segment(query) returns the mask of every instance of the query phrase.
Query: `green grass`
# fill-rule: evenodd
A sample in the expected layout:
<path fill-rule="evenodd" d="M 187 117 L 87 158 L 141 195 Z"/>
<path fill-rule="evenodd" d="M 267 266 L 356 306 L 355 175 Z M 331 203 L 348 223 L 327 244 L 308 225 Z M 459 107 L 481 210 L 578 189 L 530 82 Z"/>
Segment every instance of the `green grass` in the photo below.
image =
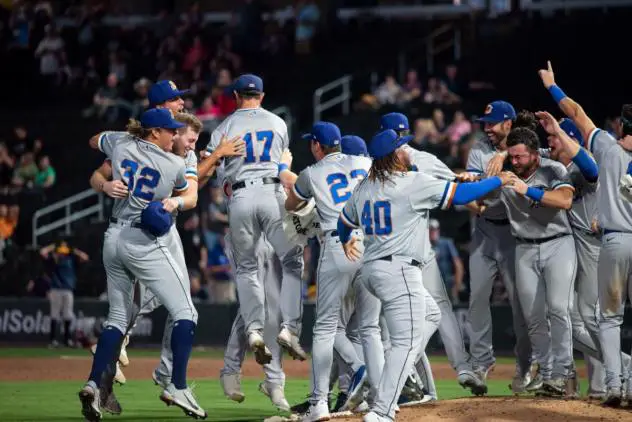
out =
<path fill-rule="evenodd" d="M 0 382 L 0 396 L 2 400 L 0 407 L 0 421 L 8 422 L 70 421 L 81 420 L 80 403 L 76 395 L 82 383 L 76 381 L 52 382 L 27 382 Z M 195 392 L 201 405 L 210 413 L 207 421 L 260 421 L 267 417 L 279 414 L 267 398 L 257 391 L 259 381 L 254 379 L 245 379 L 242 386 L 247 400 L 239 404 L 224 398 L 218 381 L 209 379 L 196 382 Z M 104 419 L 121 422 L 128 421 L 164 421 L 189 420 L 179 409 L 167 407 L 158 399 L 160 390 L 149 381 L 134 381 L 116 389 L 117 395 L 124 410 L 120 416 L 105 415 Z M 291 405 L 304 400 L 309 388 L 309 380 L 290 379 L 286 384 L 286 396 Z M 454 380 L 436 382 L 441 400 L 462 397 L 469 397 L 469 393 L 461 388 Z M 507 395 L 507 381 L 499 380 L 489 380 L 490 395 Z"/>

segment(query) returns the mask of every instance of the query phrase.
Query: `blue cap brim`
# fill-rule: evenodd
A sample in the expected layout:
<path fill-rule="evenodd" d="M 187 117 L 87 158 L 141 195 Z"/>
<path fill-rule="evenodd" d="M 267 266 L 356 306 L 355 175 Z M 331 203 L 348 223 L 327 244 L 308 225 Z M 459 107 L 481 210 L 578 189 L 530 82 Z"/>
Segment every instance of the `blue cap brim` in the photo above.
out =
<path fill-rule="evenodd" d="M 495 119 L 491 117 L 484 117 L 486 116 L 476 119 L 477 122 L 490 123 L 495 123 L 493 124 L 499 123 L 505 121 L 503 120 L 501 120 Z M 508 119 L 507 119 L 506 120 L 510 120 Z"/>
<path fill-rule="evenodd" d="M 173 121 L 163 127 L 163 128 L 168 129 L 178 129 L 182 128 L 186 126 L 186 124 L 173 120 Z"/>
<path fill-rule="evenodd" d="M 305 140 L 314 140 L 315 138 L 313 134 L 309 133 L 301 135 L 301 138 Z"/>
<path fill-rule="evenodd" d="M 399 138 L 395 149 L 396 149 L 406 144 L 407 144 L 414 139 L 414 135 L 407 135 Z"/>

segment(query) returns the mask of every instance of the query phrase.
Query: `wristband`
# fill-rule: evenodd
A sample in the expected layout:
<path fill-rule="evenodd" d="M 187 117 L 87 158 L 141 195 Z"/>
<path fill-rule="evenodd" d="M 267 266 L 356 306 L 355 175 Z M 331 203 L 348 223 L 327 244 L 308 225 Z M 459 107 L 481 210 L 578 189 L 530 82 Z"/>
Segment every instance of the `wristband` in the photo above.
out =
<path fill-rule="evenodd" d="M 528 187 L 526 194 L 526 196 L 536 202 L 540 202 L 541 201 L 544 194 L 544 190 L 537 188 L 532 187 Z"/>
<path fill-rule="evenodd" d="M 278 172 L 279 174 L 286 170 L 289 170 L 289 166 L 287 164 L 283 163 L 282 163 L 278 165 Z"/>
<path fill-rule="evenodd" d="M 178 203 L 178 210 L 181 212 L 184 206 L 184 199 L 181 197 L 177 197 L 175 198 Z"/>
<path fill-rule="evenodd" d="M 561 88 L 556 85 L 553 85 L 548 89 L 554 100 L 559 104 L 563 99 L 567 97 L 565 93 L 563 92 Z"/>

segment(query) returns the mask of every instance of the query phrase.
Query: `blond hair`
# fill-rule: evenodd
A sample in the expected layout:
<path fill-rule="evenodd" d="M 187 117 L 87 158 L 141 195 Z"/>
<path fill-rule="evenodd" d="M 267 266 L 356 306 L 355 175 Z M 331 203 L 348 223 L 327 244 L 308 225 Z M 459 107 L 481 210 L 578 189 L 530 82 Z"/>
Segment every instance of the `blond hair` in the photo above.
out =
<path fill-rule="evenodd" d="M 194 132 L 199 134 L 203 130 L 203 125 L 201 121 L 194 115 L 190 113 L 186 112 L 177 112 L 174 117 L 178 122 L 185 124 L 193 130 Z"/>

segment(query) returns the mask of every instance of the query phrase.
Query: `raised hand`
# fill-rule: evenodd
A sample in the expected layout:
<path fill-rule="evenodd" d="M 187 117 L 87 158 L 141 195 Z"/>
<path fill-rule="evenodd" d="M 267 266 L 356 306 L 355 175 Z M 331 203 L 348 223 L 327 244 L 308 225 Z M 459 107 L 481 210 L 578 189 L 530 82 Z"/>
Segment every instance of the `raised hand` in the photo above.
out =
<path fill-rule="evenodd" d="M 550 61 L 547 61 L 547 69 L 540 69 L 538 72 L 539 75 L 545 88 L 547 89 L 554 85 L 555 85 L 555 81 L 554 74 L 551 63 Z"/>
<path fill-rule="evenodd" d="M 557 120 L 548 112 L 544 111 L 540 111 L 535 113 L 535 114 L 544 130 L 550 135 L 556 135 L 560 133 L 561 129 Z"/>

